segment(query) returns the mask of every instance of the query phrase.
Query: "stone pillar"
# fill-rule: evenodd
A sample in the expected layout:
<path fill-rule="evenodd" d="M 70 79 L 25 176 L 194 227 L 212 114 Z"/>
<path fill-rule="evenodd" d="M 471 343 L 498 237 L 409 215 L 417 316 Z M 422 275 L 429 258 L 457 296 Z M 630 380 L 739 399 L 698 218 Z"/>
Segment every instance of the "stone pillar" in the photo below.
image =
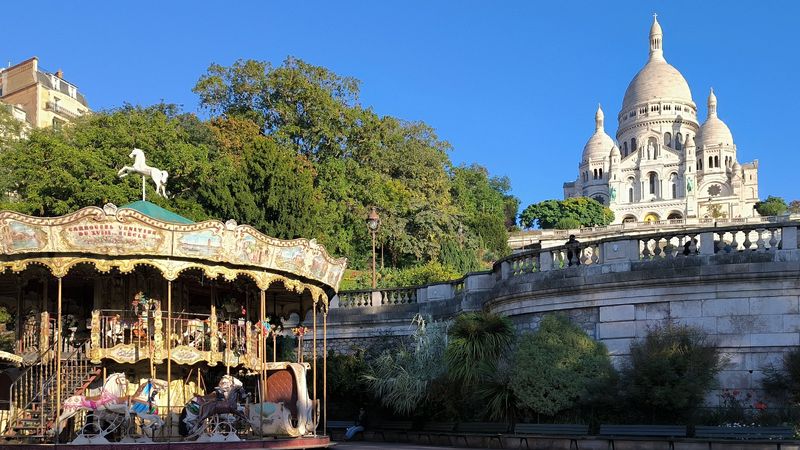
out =
<path fill-rule="evenodd" d="M 540 271 L 549 271 L 553 269 L 553 260 L 552 253 L 548 250 L 542 250 L 539 254 Z"/>
<path fill-rule="evenodd" d="M 506 280 L 510 278 L 511 267 L 509 262 L 506 260 L 501 263 L 500 271 L 501 277 L 502 280 Z"/>
<path fill-rule="evenodd" d="M 371 302 L 372 306 L 381 306 L 382 304 L 382 300 L 383 296 L 381 295 L 381 291 L 374 290 L 370 292 L 371 298 Z"/>
<path fill-rule="evenodd" d="M 715 253 L 714 244 L 715 246 L 714 239 L 715 233 L 712 231 L 708 231 L 700 233 L 700 255 L 712 255 Z"/>
<path fill-rule="evenodd" d="M 797 233 L 797 226 L 785 226 L 781 228 L 781 249 L 786 250 L 792 249 L 793 250 L 798 248 Z"/>

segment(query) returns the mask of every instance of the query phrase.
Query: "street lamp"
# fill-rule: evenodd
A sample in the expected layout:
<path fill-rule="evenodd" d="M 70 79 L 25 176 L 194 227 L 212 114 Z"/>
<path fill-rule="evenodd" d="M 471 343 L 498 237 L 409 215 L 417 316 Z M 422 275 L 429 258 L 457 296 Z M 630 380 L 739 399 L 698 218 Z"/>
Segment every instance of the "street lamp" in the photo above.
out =
<path fill-rule="evenodd" d="M 367 217 L 366 222 L 368 228 L 371 233 L 372 239 L 372 288 L 375 289 L 376 287 L 376 253 L 375 249 L 376 241 L 376 234 L 380 225 L 380 218 L 378 215 L 375 207 L 373 207 Z"/>

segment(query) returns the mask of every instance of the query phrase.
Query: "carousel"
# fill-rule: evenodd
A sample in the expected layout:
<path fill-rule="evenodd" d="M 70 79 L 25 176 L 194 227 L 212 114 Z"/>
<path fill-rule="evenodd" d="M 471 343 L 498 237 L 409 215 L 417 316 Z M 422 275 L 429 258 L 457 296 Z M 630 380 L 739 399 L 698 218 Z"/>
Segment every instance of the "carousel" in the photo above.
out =
<path fill-rule="evenodd" d="M 65 216 L 49 218 L 32 217 L 8 211 L 0 211 L 0 302 L 16 319 L 6 332 L 14 335 L 13 349 L 0 354 L 4 366 L 0 378 L 0 434 L 8 445 L 62 444 L 104 446 L 132 443 L 152 446 L 184 444 L 194 449 L 223 442 L 234 448 L 323 448 L 330 443 L 320 418 L 325 416 L 327 350 L 326 345 L 328 301 L 337 291 L 347 261 L 333 258 L 312 239 L 278 240 L 233 221 L 196 223 L 144 200 L 124 206 L 89 207 Z"/>

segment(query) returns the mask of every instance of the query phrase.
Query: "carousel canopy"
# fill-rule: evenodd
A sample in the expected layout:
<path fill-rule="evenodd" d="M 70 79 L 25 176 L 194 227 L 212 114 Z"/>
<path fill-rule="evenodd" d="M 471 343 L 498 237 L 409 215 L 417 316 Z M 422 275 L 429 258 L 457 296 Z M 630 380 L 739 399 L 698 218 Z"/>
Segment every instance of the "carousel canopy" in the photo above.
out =
<path fill-rule="evenodd" d="M 148 201 L 141 200 L 121 206 L 121 209 L 132 209 L 152 218 L 164 222 L 180 224 L 191 224 L 196 223 L 189 219 L 161 207 Z"/>
<path fill-rule="evenodd" d="M 64 216 L 48 218 L 33 217 L 10 211 L 0 211 L 0 272 L 9 269 L 18 272 L 33 264 L 45 265 L 56 277 L 63 277 L 77 264 L 90 263 L 103 273 L 115 268 L 124 273 L 132 271 L 137 265 L 148 265 L 159 269 L 167 280 L 174 280 L 186 269 L 199 268 L 212 278 L 219 276 L 231 280 L 241 275 L 251 278 L 264 290 L 278 280 L 295 292 L 310 291 L 315 300 L 327 301 L 338 288 L 346 265 L 346 258 L 333 258 L 314 240 L 303 239 L 283 240 L 270 237 L 247 225 L 239 225 L 234 221 L 221 222 L 213 220 L 196 223 L 148 202 L 138 201 L 121 208 L 109 203 L 102 208 L 88 207 Z"/>

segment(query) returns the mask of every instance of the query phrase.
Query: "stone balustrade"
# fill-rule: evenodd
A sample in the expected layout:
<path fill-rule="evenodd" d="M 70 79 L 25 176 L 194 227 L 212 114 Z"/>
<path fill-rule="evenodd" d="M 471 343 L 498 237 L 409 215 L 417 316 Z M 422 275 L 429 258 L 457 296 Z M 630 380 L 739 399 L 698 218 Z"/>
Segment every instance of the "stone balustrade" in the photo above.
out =
<path fill-rule="evenodd" d="M 579 241 L 589 241 L 624 235 L 649 234 L 654 232 L 688 230 L 703 228 L 713 228 L 744 224 L 776 224 L 800 220 L 800 215 L 787 215 L 785 216 L 777 216 L 742 218 L 715 218 L 673 219 L 645 222 L 628 222 L 606 226 L 586 227 L 578 229 L 564 230 L 553 229 L 529 230 L 512 233 L 509 237 L 508 243 L 511 250 L 518 251 L 532 245 L 538 245 L 544 248 L 558 245 L 567 240 L 570 235 L 575 235 Z"/>
<path fill-rule="evenodd" d="M 485 291 L 494 288 L 495 283 L 515 279 L 532 273 L 572 269 L 573 267 L 650 261 L 666 259 L 695 257 L 723 253 L 750 252 L 773 252 L 779 249 L 797 249 L 797 222 L 772 223 L 766 220 L 752 223 L 742 219 L 715 228 L 699 227 L 689 230 L 679 230 L 629 236 L 619 236 L 585 242 L 576 242 L 539 250 L 533 250 L 517 253 L 497 262 L 491 271 L 465 275 L 464 279 L 416 287 L 404 287 L 389 289 L 350 291 L 341 291 L 332 304 L 333 308 L 377 307 L 407 304 L 452 298 L 471 290 Z M 491 279 L 495 281 L 487 285 L 485 281 L 487 274 L 492 274 Z"/>

